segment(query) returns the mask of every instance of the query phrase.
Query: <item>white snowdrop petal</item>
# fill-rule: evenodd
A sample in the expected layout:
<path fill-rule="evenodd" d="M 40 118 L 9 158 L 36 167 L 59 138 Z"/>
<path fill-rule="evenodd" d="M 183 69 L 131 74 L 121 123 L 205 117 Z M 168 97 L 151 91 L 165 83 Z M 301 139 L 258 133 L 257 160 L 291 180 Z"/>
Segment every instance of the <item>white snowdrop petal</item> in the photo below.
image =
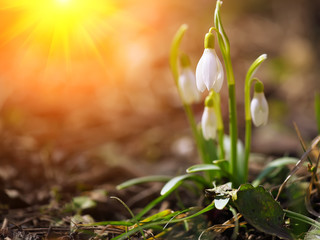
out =
<path fill-rule="evenodd" d="M 200 95 L 197 89 L 195 81 L 195 77 L 191 69 L 187 69 L 185 70 L 186 80 L 185 85 L 186 102 L 189 104 L 193 103 L 198 101 L 200 97 Z"/>
<path fill-rule="evenodd" d="M 217 55 L 216 54 L 217 70 L 217 77 L 215 82 L 212 87 L 215 92 L 220 92 L 220 91 L 222 87 L 224 78 L 224 74 L 223 67 Z"/>
<path fill-rule="evenodd" d="M 204 53 L 205 59 L 204 57 L 203 67 L 204 83 L 206 86 L 208 90 L 212 89 L 214 83 L 215 83 L 217 75 L 217 64 L 215 54 L 215 50 L 213 49 L 205 49 Z"/>
<path fill-rule="evenodd" d="M 195 80 L 195 76 L 193 72 L 190 68 L 183 68 L 181 72 L 181 74 L 179 78 L 179 85 L 180 87 L 182 100 L 186 103 L 189 104 L 199 101 L 201 96 L 197 89 Z"/>
<path fill-rule="evenodd" d="M 268 104 L 265 98 L 264 93 L 256 93 L 255 91 L 254 95 L 253 99 L 252 99 L 250 108 L 251 112 L 252 120 L 255 126 L 257 127 L 266 124 L 268 120 L 269 109 L 268 108 Z"/>
<path fill-rule="evenodd" d="M 198 63 L 196 71 L 196 79 L 197 87 L 202 93 L 206 88 L 210 91 L 212 89 L 216 92 L 220 91 L 222 87 L 224 78 L 224 74 L 222 65 L 214 49 L 208 48 L 206 48 L 203 53 Z"/>
<path fill-rule="evenodd" d="M 199 91 L 203 92 L 204 91 L 206 87 L 204 83 L 204 79 L 203 68 L 204 55 L 203 54 L 199 61 L 196 68 L 196 85 Z"/>
<path fill-rule="evenodd" d="M 201 123 L 202 131 L 204 138 L 207 140 L 216 138 L 216 131 L 217 125 L 215 113 L 213 107 L 205 107 L 202 117 Z"/>

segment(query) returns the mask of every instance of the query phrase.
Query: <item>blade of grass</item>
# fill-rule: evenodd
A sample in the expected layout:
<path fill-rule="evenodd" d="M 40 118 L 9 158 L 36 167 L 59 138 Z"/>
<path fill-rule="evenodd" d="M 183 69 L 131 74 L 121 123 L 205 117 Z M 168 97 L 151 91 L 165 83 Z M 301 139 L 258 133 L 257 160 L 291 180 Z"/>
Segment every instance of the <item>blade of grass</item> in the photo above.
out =
<path fill-rule="evenodd" d="M 109 197 L 116 200 L 120 202 L 127 210 L 130 214 L 133 220 L 136 219 L 133 213 L 129 207 L 119 198 L 114 196 L 111 196 L 113 197 Z M 138 232 L 139 230 L 141 234 L 143 237 L 143 230 L 139 224 L 138 225 L 138 221 L 135 221 L 136 224 L 135 224 L 138 230 Z"/>
<path fill-rule="evenodd" d="M 169 223 L 178 223 L 187 220 L 191 219 L 200 215 L 213 209 L 214 208 L 214 204 L 213 202 L 205 208 L 189 216 L 179 219 L 173 219 L 169 221 Z M 122 240 L 127 238 L 138 231 L 138 229 L 135 229 L 135 228 L 131 230 L 112 239 L 113 240 Z M 157 225 L 163 225 L 168 224 L 168 221 L 169 220 L 164 220 L 162 221 L 154 222 L 143 225 L 144 228 L 147 229 Z M 192 208 L 191 208 L 187 210 L 192 210 Z M 182 211 L 180 212 L 184 212 L 186 211 Z M 178 213 L 177 215 L 179 215 Z"/>
<path fill-rule="evenodd" d="M 303 163 L 304 163 L 305 159 L 315 147 L 319 144 L 320 140 L 320 135 L 313 140 L 313 141 L 310 148 L 304 153 L 300 159 L 296 164 L 294 168 L 292 169 L 290 173 L 285 180 L 281 185 L 278 191 L 278 193 L 275 199 L 276 200 L 277 200 L 279 196 L 286 184 L 293 175 L 294 174 L 296 173 Z"/>
<path fill-rule="evenodd" d="M 135 218 L 139 220 L 143 216 L 153 208 L 159 203 L 163 201 L 166 198 L 175 190 L 182 184 L 180 181 L 180 183 L 176 185 L 176 186 L 172 188 L 164 194 L 155 199 L 146 206 L 142 211 L 137 214 Z"/>
<path fill-rule="evenodd" d="M 304 215 L 288 210 L 284 209 L 282 210 L 285 212 L 287 217 L 295 219 L 308 224 L 317 228 L 320 229 L 320 223 L 317 221 Z"/>
<path fill-rule="evenodd" d="M 166 182 L 168 181 L 173 177 L 160 175 L 156 175 L 154 176 L 148 176 L 137 178 L 131 179 L 117 186 L 117 190 L 125 189 L 126 188 L 131 186 L 145 183 L 150 182 Z"/>
<path fill-rule="evenodd" d="M 183 175 L 172 178 L 169 182 L 168 181 L 162 189 L 160 194 L 163 195 L 167 193 L 169 190 L 170 192 L 172 188 L 176 189 L 183 181 L 187 179 L 191 179 L 197 182 L 199 182 L 203 184 L 205 186 L 209 184 L 201 177 L 201 176 L 193 174 L 185 174 L 187 175 Z"/>
<path fill-rule="evenodd" d="M 192 173 L 202 171 L 210 171 L 208 170 L 215 171 L 221 171 L 220 167 L 217 166 L 212 164 L 196 164 L 198 165 L 194 165 L 190 167 L 185 171 L 188 173 Z"/>

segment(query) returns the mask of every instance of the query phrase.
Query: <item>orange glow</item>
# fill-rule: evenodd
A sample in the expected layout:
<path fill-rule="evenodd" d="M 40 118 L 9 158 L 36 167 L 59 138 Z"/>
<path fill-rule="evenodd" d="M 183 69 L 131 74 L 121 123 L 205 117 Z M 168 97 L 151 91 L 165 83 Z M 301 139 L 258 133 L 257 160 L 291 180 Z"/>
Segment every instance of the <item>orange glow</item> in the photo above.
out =
<path fill-rule="evenodd" d="M 16 63 L 15 67 L 15 71 L 20 68 L 24 68 L 26 76 L 31 71 L 45 71 L 49 78 L 54 78 L 51 73 L 59 69 L 59 72 L 70 72 L 75 62 L 77 64 L 81 61 L 88 61 L 88 59 L 95 59 L 100 65 L 104 65 L 101 49 L 102 42 L 111 31 L 114 31 L 114 23 L 110 19 L 116 15 L 119 11 L 115 3 L 111 0 L 0 0 L 0 30 L 0 47 L 2 55 L 3 66 L 12 60 Z"/>

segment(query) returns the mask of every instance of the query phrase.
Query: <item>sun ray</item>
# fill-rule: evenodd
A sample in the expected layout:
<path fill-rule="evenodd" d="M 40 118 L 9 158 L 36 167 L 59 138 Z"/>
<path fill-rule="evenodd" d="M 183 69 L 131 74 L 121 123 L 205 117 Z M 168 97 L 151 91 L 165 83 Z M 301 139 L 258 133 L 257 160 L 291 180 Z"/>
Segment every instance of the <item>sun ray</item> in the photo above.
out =
<path fill-rule="evenodd" d="M 118 7 L 114 0 L 14 0 L 1 0 L 0 14 L 2 19 L 5 18 L 7 24 L 1 23 L 2 29 L 0 32 L 0 47 L 5 46 L 16 39 L 20 39 L 20 44 L 19 48 L 32 51 L 36 54 L 40 54 L 46 59 L 44 64 L 48 69 L 51 64 L 62 64 L 68 72 L 71 68 L 73 59 L 77 61 L 88 56 L 95 56 L 96 60 L 102 67 L 106 67 L 101 51 L 99 41 L 106 36 L 109 32 L 114 31 L 114 27 L 108 25 L 108 18 L 110 18 L 118 12 Z"/>

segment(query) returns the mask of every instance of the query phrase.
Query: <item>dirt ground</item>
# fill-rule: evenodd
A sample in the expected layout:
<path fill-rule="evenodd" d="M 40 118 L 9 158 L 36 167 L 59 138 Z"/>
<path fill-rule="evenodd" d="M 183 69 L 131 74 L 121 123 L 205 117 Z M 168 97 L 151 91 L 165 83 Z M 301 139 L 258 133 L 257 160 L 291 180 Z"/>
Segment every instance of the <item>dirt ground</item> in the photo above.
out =
<path fill-rule="evenodd" d="M 75 196 L 89 196 L 98 203 L 95 207 L 84 210 L 83 214 L 89 214 L 95 221 L 124 220 L 131 217 L 121 204 L 109 196 L 117 196 L 136 212 L 157 196 L 163 184 L 155 183 L 137 186 L 121 191 L 116 190 L 117 185 L 131 178 L 155 174 L 174 176 L 185 171 L 187 167 L 199 161 L 189 127 L 170 73 L 168 57 L 172 37 L 181 24 L 186 23 L 190 26 L 181 47 L 190 57 L 194 68 L 203 51 L 203 36 L 212 24 L 214 2 L 205 0 L 197 1 L 126 1 L 122 3 L 124 9 L 137 23 L 130 25 L 122 23 L 106 43 L 104 60 L 108 66 L 105 71 L 95 64 L 95 59 L 80 60 L 74 64 L 73 72 L 66 80 L 61 80 L 63 64 L 54 66 L 50 71 L 58 71 L 56 79 L 41 79 L 38 66 L 23 66 L 19 62 L 27 49 L 19 45 L 24 36 L 0 47 L 0 85 L 5 86 L 0 89 L 0 225 L 0 239 L 40 239 L 44 237 L 66 239 L 90 239 L 85 234 L 73 236 L 69 227 L 74 211 L 66 208 Z M 313 103 L 315 91 L 320 91 L 318 61 L 320 57 L 319 39 L 320 5 L 315 1 L 257 1 L 251 0 L 239 1 L 233 0 L 223 3 L 222 16 L 226 30 L 229 35 L 237 87 L 239 130 L 239 137 L 243 140 L 243 80 L 247 69 L 252 61 L 262 53 L 268 53 L 268 59 L 265 65 L 259 69 L 259 78 L 264 82 L 270 109 L 269 125 L 253 130 L 252 151 L 263 154 L 268 160 L 283 156 L 301 156 L 302 151 L 292 123 L 296 122 L 305 140 L 310 142 L 317 134 Z M 225 83 L 222 92 L 222 108 L 226 130 L 228 125 L 227 91 Z M 201 103 L 193 106 L 198 121 L 201 116 L 203 107 Z M 197 205 L 199 200 L 182 192 L 188 200 L 186 205 Z M 158 208 L 176 208 L 170 198 Z M 119 233 L 120 229 L 109 229 L 109 239 Z M 253 175 L 263 166 L 252 166 Z M 38 63 L 44 60 L 43 56 L 36 55 Z M 263 235 L 255 239 L 269 239 Z"/>

